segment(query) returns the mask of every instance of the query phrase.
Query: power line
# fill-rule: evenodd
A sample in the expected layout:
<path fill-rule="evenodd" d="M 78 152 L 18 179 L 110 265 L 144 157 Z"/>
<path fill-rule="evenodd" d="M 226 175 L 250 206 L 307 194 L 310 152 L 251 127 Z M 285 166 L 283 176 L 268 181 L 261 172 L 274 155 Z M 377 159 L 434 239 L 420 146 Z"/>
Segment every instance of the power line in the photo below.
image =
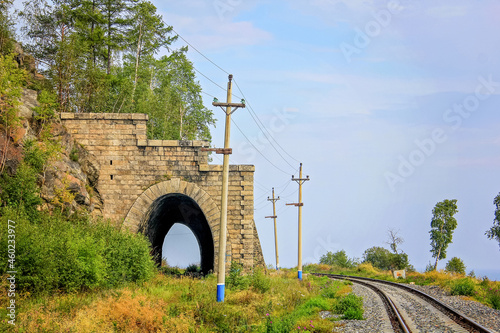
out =
<path fill-rule="evenodd" d="M 220 85 L 215 82 L 207 76 L 201 72 L 193 66 L 193 69 L 204 77 L 212 83 L 224 91 L 226 91 L 226 89 Z"/>
<path fill-rule="evenodd" d="M 250 111 L 251 110 L 250 114 L 255 122 L 266 138 L 271 145 L 285 162 L 293 168 L 293 167 L 282 155 L 276 148 L 266 134 L 266 131 L 273 141 L 290 157 L 294 160 L 300 162 L 292 157 L 272 136 L 262 123 L 253 109 L 248 102 L 248 101 L 236 81 L 237 80 L 233 80 L 241 94 L 246 101 L 249 106 Z M 206 56 L 200 51 L 191 44 L 184 38 L 172 28 L 172 31 L 178 35 L 178 36 L 198 53 L 220 70 L 229 75 L 229 73 Z M 203 76 L 215 85 L 225 91 L 225 88 L 224 88 L 202 73 L 193 66 L 194 69 Z M 241 97 L 234 94 L 231 94 L 238 99 L 242 99 Z"/>
<path fill-rule="evenodd" d="M 249 110 L 251 110 L 251 113 L 254 113 L 257 120 L 254 120 L 260 128 L 259 123 L 258 125 L 257 121 L 263 126 L 262 127 L 261 130 L 271 144 L 272 144 L 269 139 L 264 132 L 264 131 L 268 133 L 269 135 L 273 140 L 281 149 L 286 154 L 291 158 L 297 162 L 300 163 L 300 161 L 299 161 L 289 154 L 277 141 L 271 134 L 263 124 L 262 122 L 249 103 L 244 94 L 240 88 L 236 80 L 234 80 L 235 84 L 242 95 L 243 97 L 246 101 L 249 107 Z M 286 162 L 290 165 L 287 160 L 286 160 L 282 157 Z M 279 153 L 276 148 L 274 149 Z"/>
<path fill-rule="evenodd" d="M 210 94 L 205 92 L 206 91 L 201 90 L 201 94 L 202 93 L 209 96 L 209 97 L 216 98 L 216 97 Z"/>
<path fill-rule="evenodd" d="M 271 138 L 281 149 L 283 151 L 294 160 L 298 161 L 289 154 L 272 136 L 262 123 L 253 109 L 247 101 L 250 110 L 251 110 L 250 114 L 257 125 L 267 139 L 271 145 L 285 162 L 293 168 L 293 167 L 283 156 L 277 149 L 266 134 L 266 131 Z M 229 73 L 216 63 L 206 56 L 172 28 L 172 31 L 188 45 L 204 58 L 224 73 L 229 75 Z M 256 150 L 259 154 L 278 170 L 286 174 L 288 174 L 287 172 L 277 166 L 266 157 L 263 153 L 258 150 L 255 146 L 248 138 L 239 127 L 233 120 L 233 122 L 237 128 L 246 139 Z M 207 76 L 198 70 L 193 66 L 194 69 L 213 84 L 225 91 L 225 89 Z M 247 100 L 241 89 L 235 80 L 233 80 L 244 99 Z M 240 99 L 242 98 L 234 94 L 230 94 Z"/>
<path fill-rule="evenodd" d="M 245 138 L 253 147 L 262 157 L 278 170 L 288 175 L 289 173 L 285 171 L 277 166 L 272 162 L 261 152 L 257 148 L 248 138 L 239 127 L 233 119 L 232 121 L 236 127 Z"/>
<path fill-rule="evenodd" d="M 223 72 L 229 75 L 231 75 L 230 74 L 206 56 L 197 49 L 192 45 L 178 33 L 172 28 L 172 31 L 178 35 L 182 40 L 202 56 L 211 63 Z"/>

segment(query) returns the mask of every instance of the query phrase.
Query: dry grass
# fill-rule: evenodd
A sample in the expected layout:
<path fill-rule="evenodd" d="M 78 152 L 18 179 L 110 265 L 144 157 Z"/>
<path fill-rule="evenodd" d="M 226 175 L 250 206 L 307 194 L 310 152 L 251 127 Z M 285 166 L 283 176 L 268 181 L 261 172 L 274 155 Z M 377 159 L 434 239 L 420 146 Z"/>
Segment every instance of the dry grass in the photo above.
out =
<path fill-rule="evenodd" d="M 26 299 L 18 310 L 14 332 L 169 332 L 266 332 L 266 319 L 271 316 L 277 320 L 288 320 L 316 326 L 311 332 L 325 332 L 332 329 L 335 324 L 328 320 L 319 319 L 317 309 L 311 314 L 302 308 L 310 300 L 320 296 L 325 289 L 331 287 L 339 297 L 350 292 L 350 286 L 340 282 L 333 283 L 311 276 L 306 276 L 303 281 L 298 281 L 296 271 L 267 273 L 271 288 L 265 294 L 251 288 L 244 290 L 226 290 L 226 298 L 224 303 L 215 303 L 216 287 L 216 277 L 212 276 L 200 280 L 188 278 L 176 278 L 160 275 L 142 285 L 130 284 L 125 287 L 90 293 L 81 293 L 41 296 Z M 0 332 L 13 328 L 5 323 L 0 323 Z M 333 305 L 336 299 L 331 299 Z"/>
<path fill-rule="evenodd" d="M 406 280 L 396 280 L 399 282 L 404 282 L 408 283 L 413 282 L 420 285 L 436 285 L 441 287 L 447 291 L 456 293 L 460 284 L 468 284 L 472 289 L 468 295 L 461 294 L 463 298 L 474 300 L 495 308 L 500 308 L 500 281 L 490 281 L 486 278 L 483 279 L 439 270 L 421 273 L 417 272 L 406 272 Z M 369 263 L 363 263 L 352 269 L 345 269 L 329 266 L 329 269 L 323 265 L 312 264 L 307 266 L 307 271 L 314 272 L 327 272 L 337 274 L 351 275 L 381 279 L 385 280 L 396 281 L 393 277 L 391 271 L 382 271 L 374 267 Z"/>

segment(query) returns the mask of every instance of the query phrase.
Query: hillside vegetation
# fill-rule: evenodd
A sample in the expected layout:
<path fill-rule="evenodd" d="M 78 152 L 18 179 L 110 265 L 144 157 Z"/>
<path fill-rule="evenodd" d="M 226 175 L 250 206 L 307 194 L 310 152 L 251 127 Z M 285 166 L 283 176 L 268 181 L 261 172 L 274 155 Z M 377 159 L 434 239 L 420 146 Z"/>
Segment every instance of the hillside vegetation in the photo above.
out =
<path fill-rule="evenodd" d="M 228 285 L 225 302 L 219 303 L 215 302 L 216 286 L 216 276 L 210 275 L 203 279 L 194 279 L 187 277 L 176 278 L 159 274 L 149 281 L 139 284 L 129 284 L 119 288 L 107 289 L 91 292 L 65 293 L 56 293 L 50 296 L 27 297 L 23 300 L 14 332 L 228 332 L 331 332 L 339 318 L 362 319 L 361 299 L 349 293 L 351 289 L 348 283 L 310 276 L 299 282 L 296 277 L 296 271 L 267 274 L 263 271 L 258 270 L 249 275 L 236 275 Z M 330 311 L 337 314 L 335 319 L 321 319 L 319 315 L 320 311 Z M 0 325 L 0 329 L 8 329 L 4 320 Z"/>
<path fill-rule="evenodd" d="M 472 274 L 468 275 L 444 271 L 444 270 L 439 271 L 433 270 L 422 273 L 416 272 L 406 272 L 406 278 L 395 279 L 390 271 L 381 270 L 377 268 L 373 267 L 371 263 L 363 263 L 349 268 L 320 264 L 313 264 L 304 266 L 304 271 L 311 272 L 358 276 L 391 281 L 405 283 L 414 283 L 418 285 L 435 285 L 441 287 L 452 295 L 461 295 L 477 301 L 496 309 L 500 309 L 500 281 L 491 281 L 486 277 L 480 278 L 476 277 Z"/>

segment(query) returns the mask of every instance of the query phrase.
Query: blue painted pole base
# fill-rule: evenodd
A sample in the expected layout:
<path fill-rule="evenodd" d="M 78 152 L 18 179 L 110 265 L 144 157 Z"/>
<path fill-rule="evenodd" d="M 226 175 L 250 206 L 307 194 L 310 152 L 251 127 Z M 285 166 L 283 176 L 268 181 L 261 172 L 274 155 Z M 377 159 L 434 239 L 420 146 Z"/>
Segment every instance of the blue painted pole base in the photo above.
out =
<path fill-rule="evenodd" d="M 217 284 L 217 302 L 224 302 L 225 286 L 225 284 Z"/>
<path fill-rule="evenodd" d="M 302 281 L 302 271 L 298 271 L 298 279 Z"/>

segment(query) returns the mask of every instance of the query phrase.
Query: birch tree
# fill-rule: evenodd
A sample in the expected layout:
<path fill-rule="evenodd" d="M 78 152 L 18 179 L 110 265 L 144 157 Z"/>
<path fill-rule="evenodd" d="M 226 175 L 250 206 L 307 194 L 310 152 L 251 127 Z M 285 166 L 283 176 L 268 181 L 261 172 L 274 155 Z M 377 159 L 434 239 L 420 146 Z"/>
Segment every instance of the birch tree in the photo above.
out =
<path fill-rule="evenodd" d="M 457 220 L 453 217 L 458 211 L 456 199 L 452 200 L 447 199 L 437 203 L 433 210 L 433 217 L 431 223 L 430 237 L 431 241 L 431 249 L 432 257 L 436 259 L 434 266 L 435 271 L 437 268 L 438 261 L 446 258 L 446 251 L 449 245 L 452 241 L 453 233 L 457 226 Z"/>
<path fill-rule="evenodd" d="M 490 239 L 496 239 L 499 243 L 500 246 L 500 193 L 494 198 L 494 203 L 496 207 L 495 212 L 495 216 L 493 224 L 493 226 L 486 232 L 486 236 Z"/>

